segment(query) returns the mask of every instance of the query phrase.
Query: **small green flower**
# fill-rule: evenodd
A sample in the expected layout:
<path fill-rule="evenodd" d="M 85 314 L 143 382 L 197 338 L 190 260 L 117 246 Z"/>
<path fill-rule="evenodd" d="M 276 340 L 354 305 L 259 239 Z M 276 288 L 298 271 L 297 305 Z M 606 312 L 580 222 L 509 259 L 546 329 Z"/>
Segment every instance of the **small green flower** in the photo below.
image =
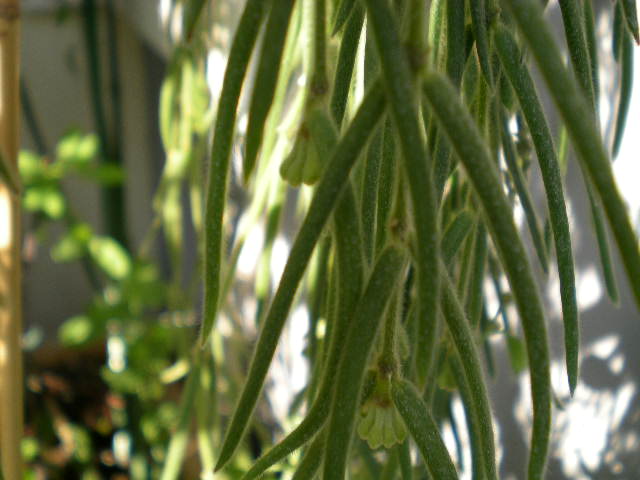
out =
<path fill-rule="evenodd" d="M 301 182 L 307 185 L 311 185 L 318 181 L 322 172 L 322 166 L 317 151 L 306 127 L 303 125 L 300 129 L 297 136 L 292 150 L 280 167 L 280 173 L 283 179 L 284 179 L 293 186 L 299 186 Z"/>
<path fill-rule="evenodd" d="M 320 157 L 315 143 L 312 138 L 308 127 L 303 123 L 299 130 L 295 140 L 293 148 L 281 165 L 280 170 L 281 177 L 293 186 L 298 186 L 302 183 L 308 185 L 312 185 L 319 180 L 323 170 L 323 163 Z"/>
<path fill-rule="evenodd" d="M 376 449 L 382 446 L 388 449 L 397 443 L 399 444 L 403 442 L 406 436 L 406 429 L 402 419 L 392 402 L 390 394 L 390 382 L 388 378 L 382 378 L 379 374 L 376 379 L 376 384 L 372 393 L 362 406 L 360 421 L 358 427 L 358 433 L 361 439 L 365 440 L 371 449 Z"/>

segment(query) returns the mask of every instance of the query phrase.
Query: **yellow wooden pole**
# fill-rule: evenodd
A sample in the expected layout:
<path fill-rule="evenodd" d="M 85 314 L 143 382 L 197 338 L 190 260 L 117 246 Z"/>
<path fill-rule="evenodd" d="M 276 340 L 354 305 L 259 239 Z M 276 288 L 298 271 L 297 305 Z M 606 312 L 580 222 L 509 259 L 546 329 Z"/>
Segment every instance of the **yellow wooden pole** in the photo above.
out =
<path fill-rule="evenodd" d="M 19 191 L 10 189 L 6 181 L 0 180 L 0 456 L 2 471 L 6 480 L 22 479 L 22 463 L 20 446 L 22 435 L 23 411 L 23 394 L 21 336 L 22 331 L 21 312 L 21 227 Z M 0 158 L 16 179 L 19 140 L 19 0 L 0 0 Z"/>

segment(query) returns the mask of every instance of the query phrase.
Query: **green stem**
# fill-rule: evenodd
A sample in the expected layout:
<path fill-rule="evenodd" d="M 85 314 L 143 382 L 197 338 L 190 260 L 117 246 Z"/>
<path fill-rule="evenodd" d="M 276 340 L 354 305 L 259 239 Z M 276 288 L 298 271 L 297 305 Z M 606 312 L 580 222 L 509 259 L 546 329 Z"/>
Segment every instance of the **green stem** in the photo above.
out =
<path fill-rule="evenodd" d="M 416 243 L 417 297 L 419 302 L 418 319 L 420 327 L 419 338 L 421 339 L 418 353 L 423 356 L 420 362 L 423 382 L 432 365 L 432 353 L 437 322 L 438 294 L 438 278 L 433 273 L 439 259 L 439 240 L 437 218 L 437 205 L 431 169 L 427 156 L 423 127 L 415 107 L 417 103 L 410 65 L 401 43 L 397 26 L 394 20 L 394 14 L 385 0 L 366 0 L 368 16 L 379 53 L 382 74 L 393 120 L 397 130 L 404 161 L 404 167 L 413 209 L 413 224 L 416 234 Z"/>
<path fill-rule="evenodd" d="M 327 69 L 326 52 L 326 0 L 311 0 L 312 6 L 312 17 L 310 37 L 310 43 L 312 54 L 312 61 L 310 79 L 310 95 L 312 99 L 324 98 L 329 89 Z"/>

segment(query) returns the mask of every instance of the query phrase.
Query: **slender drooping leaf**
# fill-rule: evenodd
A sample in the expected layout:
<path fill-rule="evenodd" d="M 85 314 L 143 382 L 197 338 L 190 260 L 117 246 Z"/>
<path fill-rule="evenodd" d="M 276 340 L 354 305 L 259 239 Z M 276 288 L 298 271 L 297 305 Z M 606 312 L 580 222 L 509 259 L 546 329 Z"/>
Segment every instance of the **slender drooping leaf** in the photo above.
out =
<path fill-rule="evenodd" d="M 315 477 L 321 465 L 326 441 L 324 432 L 320 432 L 314 439 L 302 457 L 292 478 L 292 480 L 313 480 Z"/>
<path fill-rule="evenodd" d="M 469 5 L 469 10 L 471 14 L 472 25 L 475 41 L 475 45 L 482 71 L 488 84 L 492 86 L 494 82 L 494 77 L 491 66 L 489 43 L 489 38 L 487 26 L 487 0 L 470 0 Z"/>
<path fill-rule="evenodd" d="M 465 211 L 461 211 L 449 224 L 445 229 L 442 240 L 442 256 L 446 265 L 449 266 L 457 252 L 473 226 L 473 218 L 469 212 Z"/>
<path fill-rule="evenodd" d="M 330 105 L 332 115 L 339 129 L 342 123 L 347 102 L 359 40 L 364 22 L 364 10 L 360 5 L 356 5 L 355 10 L 351 16 L 343 34 L 338 56 Z"/>
<path fill-rule="evenodd" d="M 629 31 L 632 35 L 636 42 L 636 44 L 640 44 L 640 38 L 638 22 L 638 17 L 636 5 L 636 0 L 618 0 L 618 2 L 622 4 L 625 20 Z"/>
<path fill-rule="evenodd" d="M 262 326 L 251 363 L 247 380 L 225 436 L 216 468 L 217 471 L 224 466 L 231 457 L 236 449 L 252 414 L 260 393 L 283 327 L 296 291 L 315 246 L 348 178 L 351 169 L 384 111 L 384 97 L 381 84 L 376 82 L 368 92 L 351 124 L 337 145 L 333 154 L 317 187 L 307 214 L 293 244 L 279 285 Z"/>
<path fill-rule="evenodd" d="M 620 67 L 621 71 L 620 80 L 620 87 L 617 107 L 612 153 L 613 158 L 617 157 L 622 141 L 631 102 L 634 74 L 634 57 L 633 44 L 631 36 L 627 31 L 622 34 L 621 46 Z"/>
<path fill-rule="evenodd" d="M 236 114 L 240 93 L 250 58 L 262 22 L 265 5 L 264 0 L 248 0 L 237 28 L 228 58 L 214 131 L 214 137 L 208 176 L 205 213 L 205 231 L 204 300 L 202 327 L 200 334 L 200 343 L 204 344 L 209 337 L 216 318 L 220 292 L 220 280 L 223 231 L 223 216 L 225 209 L 230 155 L 235 124 Z"/>
<path fill-rule="evenodd" d="M 505 72 L 513 86 L 529 128 L 536 151 L 545 188 L 552 230 L 554 236 L 560 286 L 565 338 L 565 350 L 568 378 L 571 395 L 575 389 L 578 377 L 579 345 L 579 319 L 576 296 L 575 279 L 571 240 L 562 184 L 562 177 L 551 134 L 532 80 L 525 66 L 517 60 L 521 57 L 514 39 L 506 29 L 500 28 L 495 32 L 494 40 Z"/>
<path fill-rule="evenodd" d="M 592 82 L 592 74 L 590 62 L 590 58 L 586 35 L 583 21 L 584 15 L 581 2 L 574 0 L 559 0 L 560 7 L 562 15 L 566 41 L 568 47 L 572 65 L 578 82 L 591 105 L 595 108 L 595 93 L 594 86 Z"/>
<path fill-rule="evenodd" d="M 522 206 L 536 252 L 541 265 L 546 274 L 548 270 L 548 256 L 532 199 L 527 186 L 527 182 L 521 169 L 517 162 L 516 151 L 506 118 L 502 120 L 502 143 L 505 161 L 513 182 Z"/>
<path fill-rule="evenodd" d="M 438 428 L 421 396 L 414 386 L 404 379 L 397 379 L 392 382 L 392 396 L 394 404 L 400 413 L 408 430 L 414 439 L 433 478 L 445 480 L 458 478 L 457 472 L 439 432 Z"/>
<path fill-rule="evenodd" d="M 314 436 L 324 424 L 328 416 L 335 375 L 349 329 L 351 316 L 361 292 L 364 268 L 362 245 L 356 201 L 352 186 L 348 185 L 345 189 L 334 214 L 335 227 L 336 254 L 338 265 L 338 306 L 333 325 L 330 326 L 330 340 L 327 350 L 327 355 L 321 382 L 317 396 L 301 424 L 258 459 L 242 479 L 249 480 L 258 477 L 267 469 L 301 446 Z"/>
<path fill-rule="evenodd" d="M 465 380 L 468 386 L 468 394 L 472 401 L 474 416 L 474 424 L 478 425 L 476 440 L 478 444 L 478 448 L 483 458 L 482 462 L 487 479 L 497 480 L 493 425 L 492 417 L 486 385 L 480 365 L 479 356 L 476 349 L 469 321 L 465 316 L 462 306 L 456 295 L 455 290 L 443 266 L 441 266 L 440 273 L 442 288 L 441 300 L 443 313 L 464 373 Z"/>
<path fill-rule="evenodd" d="M 262 142 L 263 129 L 273 101 L 286 37 L 295 0 L 279 0 L 272 3 L 266 26 L 250 104 L 246 136 L 245 153 L 243 160 L 243 174 L 245 182 L 247 182 L 254 168 Z"/>
<path fill-rule="evenodd" d="M 482 221 L 478 220 L 475 231 L 472 262 L 471 270 L 467 289 L 466 304 L 466 309 L 468 317 L 472 327 L 477 328 L 480 322 L 483 299 L 483 292 L 485 276 L 485 267 L 488 249 L 486 230 Z"/>
<path fill-rule="evenodd" d="M 531 381 L 534 416 L 529 468 L 530 478 L 541 478 L 545 469 L 551 422 L 551 393 L 547 336 L 544 314 L 540 297 L 523 244 L 513 221 L 511 207 L 503 192 L 496 166 L 474 122 L 460 101 L 451 84 L 439 73 L 431 72 L 425 75 L 423 90 L 437 117 L 466 171 L 480 201 L 495 245 L 499 252 L 513 292 L 526 336 L 531 368 Z"/>
<path fill-rule="evenodd" d="M 592 83 L 594 94 L 594 101 L 597 112 L 599 109 L 599 95 L 600 89 L 599 70 L 598 47 L 596 29 L 596 21 L 591 0 L 583 0 L 582 3 L 584 14 L 584 18 L 585 32 L 591 70 Z"/>
<path fill-rule="evenodd" d="M 590 106 L 586 103 L 575 82 L 564 65 L 560 52 L 544 19 L 539 5 L 534 0 L 506 0 L 521 31 L 535 59 L 563 119 L 582 164 L 587 172 L 600 198 L 616 241 L 637 305 L 640 306 L 640 253 L 637 239 L 623 200 L 616 185 L 609 159 L 598 132 Z"/>
<path fill-rule="evenodd" d="M 334 17 L 332 21 L 332 35 L 334 35 L 342 29 L 342 28 L 349 19 L 355 9 L 356 5 L 359 3 L 358 0 L 340 0 L 340 1 L 337 7 L 334 11 Z"/>

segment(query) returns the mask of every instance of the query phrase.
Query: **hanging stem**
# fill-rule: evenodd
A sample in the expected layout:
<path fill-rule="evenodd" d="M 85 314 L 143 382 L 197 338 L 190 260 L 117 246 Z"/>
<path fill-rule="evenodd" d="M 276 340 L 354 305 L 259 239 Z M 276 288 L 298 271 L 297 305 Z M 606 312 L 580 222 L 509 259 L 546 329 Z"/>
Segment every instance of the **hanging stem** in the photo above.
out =
<path fill-rule="evenodd" d="M 326 0 L 311 0 L 312 5 L 310 13 L 312 17 L 310 24 L 310 29 L 311 65 L 310 93 L 311 99 L 324 98 L 329 88 L 327 71 L 326 52 Z"/>

